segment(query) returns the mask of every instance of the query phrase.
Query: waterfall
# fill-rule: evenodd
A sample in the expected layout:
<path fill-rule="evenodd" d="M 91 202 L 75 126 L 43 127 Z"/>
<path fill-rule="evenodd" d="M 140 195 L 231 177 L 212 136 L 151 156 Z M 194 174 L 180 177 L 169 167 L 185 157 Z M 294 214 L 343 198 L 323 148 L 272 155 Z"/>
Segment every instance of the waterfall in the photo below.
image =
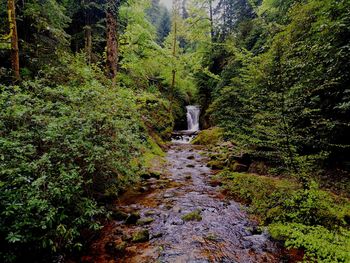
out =
<path fill-rule="evenodd" d="M 187 117 L 188 131 L 198 131 L 199 129 L 199 123 L 200 109 L 198 106 L 188 105 L 190 106 L 186 106 L 187 112 Z"/>

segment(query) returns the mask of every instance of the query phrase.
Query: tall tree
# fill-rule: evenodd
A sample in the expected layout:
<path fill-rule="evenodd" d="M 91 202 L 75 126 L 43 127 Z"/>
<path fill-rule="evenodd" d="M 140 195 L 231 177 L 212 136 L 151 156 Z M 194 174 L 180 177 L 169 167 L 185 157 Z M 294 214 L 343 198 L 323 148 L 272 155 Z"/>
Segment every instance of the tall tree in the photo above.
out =
<path fill-rule="evenodd" d="M 177 48 L 176 50 L 177 45 L 178 29 L 180 13 L 181 4 L 180 0 L 173 0 L 173 11 L 172 9 L 173 15 L 173 34 L 172 53 L 173 57 L 176 58 Z M 171 89 L 172 94 L 175 88 L 176 75 L 176 71 L 175 67 L 172 71 L 172 76 Z"/>
<path fill-rule="evenodd" d="M 117 17 L 119 6 L 121 1 L 119 0 L 113 1 L 115 0 L 107 0 L 106 12 L 107 34 L 107 48 L 106 46 L 107 58 L 106 64 L 107 72 L 107 76 L 112 79 L 117 75 L 118 55 L 118 24 Z"/>
<path fill-rule="evenodd" d="M 11 48 L 11 62 L 15 80 L 19 80 L 20 79 L 19 56 L 18 37 L 17 28 L 16 18 L 15 1 L 13 0 L 8 0 L 8 6 L 9 20 L 10 28 Z"/>

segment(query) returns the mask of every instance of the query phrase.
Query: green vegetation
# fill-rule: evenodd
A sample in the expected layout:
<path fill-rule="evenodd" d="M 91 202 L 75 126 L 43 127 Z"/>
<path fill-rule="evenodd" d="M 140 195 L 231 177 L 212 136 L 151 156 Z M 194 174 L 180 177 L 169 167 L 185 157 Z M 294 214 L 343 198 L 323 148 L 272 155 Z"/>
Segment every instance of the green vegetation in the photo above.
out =
<path fill-rule="evenodd" d="M 249 206 L 248 209 L 252 214 L 257 215 L 263 225 L 267 225 L 273 238 L 284 241 L 287 247 L 305 249 L 307 259 L 314 259 L 318 262 L 346 262 L 350 259 L 349 246 L 349 236 L 350 202 L 348 199 L 335 196 L 329 192 L 319 189 L 315 183 L 311 183 L 307 189 L 303 189 L 301 185 L 290 179 L 282 179 L 248 174 L 224 172 L 219 175 L 224 181 L 224 186 L 234 198 L 243 202 Z"/>
<path fill-rule="evenodd" d="M 193 144 L 209 146 L 216 146 L 214 145 L 221 141 L 222 137 L 222 131 L 220 128 L 216 127 L 213 128 L 201 131 L 200 132 L 192 142 Z"/>
<path fill-rule="evenodd" d="M 204 128 L 193 142 L 209 148 L 209 167 L 222 170 L 226 188 L 233 197 L 249 205 L 249 210 L 259 217 L 274 238 L 285 241 L 286 246 L 306 250 L 306 259 L 321 262 L 349 262 L 350 225 L 350 138 L 350 0 L 173 0 L 173 10 L 168 10 L 157 0 L 93 0 L 89 1 L 59 0 L 26 1 L 0 0 L 0 262 L 46 262 L 59 261 L 81 250 L 107 219 L 124 220 L 133 225 L 141 218 L 139 214 L 125 214 L 111 205 L 126 190 L 141 179 L 155 178 L 163 188 L 170 182 L 162 177 L 165 152 L 174 129 L 186 129 L 186 104 L 201 105 L 200 125 Z M 200 210 L 184 215 L 183 220 L 201 220 Z M 134 236 L 134 242 L 149 240 L 149 232 Z M 122 253 L 125 243 L 119 248 L 112 245 L 112 250 Z M 191 176 L 183 174 L 190 184 Z"/>

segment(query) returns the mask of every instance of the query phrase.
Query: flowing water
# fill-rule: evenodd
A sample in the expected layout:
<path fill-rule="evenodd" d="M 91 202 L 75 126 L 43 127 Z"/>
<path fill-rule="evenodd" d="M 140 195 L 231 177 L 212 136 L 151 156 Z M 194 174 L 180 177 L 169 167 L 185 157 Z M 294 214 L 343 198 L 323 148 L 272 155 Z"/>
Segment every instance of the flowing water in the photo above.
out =
<path fill-rule="evenodd" d="M 187 112 L 186 116 L 187 116 L 188 131 L 190 131 L 194 132 L 199 130 L 199 123 L 200 109 L 198 106 L 188 105 L 190 106 L 186 106 Z"/>
<path fill-rule="evenodd" d="M 127 194 L 115 206 L 127 213 L 138 212 L 142 218 L 152 218 L 153 222 L 146 225 L 127 225 L 122 221 L 113 221 L 103 229 L 99 238 L 91 247 L 88 255 L 83 257 L 82 262 L 113 262 L 136 263 L 168 262 L 191 263 L 220 262 L 240 262 L 244 263 L 253 262 L 282 262 L 281 250 L 277 244 L 270 240 L 266 233 L 258 233 L 254 231 L 256 224 L 249 219 L 240 204 L 226 198 L 220 191 L 220 187 L 212 184 L 209 177 L 214 173 L 206 165 L 207 159 L 205 152 L 201 147 L 188 144 L 173 144 L 168 151 L 163 176 L 159 179 L 151 178 L 143 182 L 143 193 Z M 111 242 L 119 243 L 126 240 L 127 247 L 123 253 L 111 254 L 106 251 L 106 243 Z M 150 240 L 145 242 L 137 243 L 130 241 L 130 237 L 135 233 L 146 228 L 150 234 Z M 197 210 L 201 217 L 201 221 L 185 221 L 182 216 Z"/>
<path fill-rule="evenodd" d="M 199 130 L 199 126 L 200 108 L 199 106 L 192 105 L 188 105 L 187 107 L 186 105 L 187 114 L 186 112 L 187 122 L 187 129 L 188 130 L 175 132 L 173 135 L 172 142 L 175 143 L 186 144 L 190 142 L 194 138 L 196 134 Z"/>

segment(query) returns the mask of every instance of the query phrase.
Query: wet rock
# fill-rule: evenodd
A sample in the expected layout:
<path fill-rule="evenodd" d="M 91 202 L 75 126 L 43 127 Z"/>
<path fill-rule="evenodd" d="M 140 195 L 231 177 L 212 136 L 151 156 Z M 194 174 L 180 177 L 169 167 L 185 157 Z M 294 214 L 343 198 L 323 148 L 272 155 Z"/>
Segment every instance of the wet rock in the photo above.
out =
<path fill-rule="evenodd" d="M 173 194 L 171 193 L 166 193 L 162 196 L 165 198 L 169 198 L 173 197 Z"/>
<path fill-rule="evenodd" d="M 213 233 L 209 233 L 205 238 L 207 240 L 216 242 L 217 240 L 218 242 L 218 237 L 214 234 Z"/>
<path fill-rule="evenodd" d="M 147 211 L 143 214 L 148 217 L 149 216 L 155 215 L 158 213 L 156 211 L 153 210 Z"/>
<path fill-rule="evenodd" d="M 208 162 L 207 167 L 209 167 L 215 170 L 220 170 L 224 168 L 224 163 L 220 161 L 213 160 L 213 161 Z"/>
<path fill-rule="evenodd" d="M 183 225 L 184 223 L 184 221 L 180 219 L 175 219 L 171 221 L 171 224 L 174 225 Z"/>
<path fill-rule="evenodd" d="M 141 230 L 133 234 L 132 238 L 132 242 L 136 243 L 140 243 L 149 241 L 149 231 L 145 229 L 143 230 Z"/>
<path fill-rule="evenodd" d="M 160 233 L 156 233 L 152 235 L 152 239 L 157 238 L 159 238 L 163 236 L 163 233 L 159 232 Z"/>
<path fill-rule="evenodd" d="M 187 221 L 200 221 L 202 220 L 201 211 L 198 209 L 194 211 L 187 214 L 183 216 L 182 215 L 182 220 Z"/>
<path fill-rule="evenodd" d="M 119 221 L 122 221 L 127 219 L 128 215 L 128 214 L 119 210 L 114 210 L 111 215 L 112 219 Z"/>
<path fill-rule="evenodd" d="M 144 217 L 146 218 L 142 218 L 138 220 L 136 224 L 139 225 L 146 225 L 151 224 L 154 220 L 153 218 L 149 217 Z"/>
<path fill-rule="evenodd" d="M 126 224 L 136 224 L 136 223 L 140 218 L 140 214 L 136 212 L 132 213 L 126 218 L 125 223 Z"/>

